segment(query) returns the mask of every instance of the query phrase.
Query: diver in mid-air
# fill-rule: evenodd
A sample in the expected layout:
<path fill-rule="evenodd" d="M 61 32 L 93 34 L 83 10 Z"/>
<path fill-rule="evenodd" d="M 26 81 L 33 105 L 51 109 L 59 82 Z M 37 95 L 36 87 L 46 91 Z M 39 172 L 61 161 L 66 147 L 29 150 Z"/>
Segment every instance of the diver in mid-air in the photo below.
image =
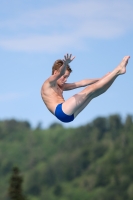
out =
<path fill-rule="evenodd" d="M 131 56 L 125 56 L 119 65 L 111 72 L 110 72 L 103 77 L 99 79 L 88 79 L 82 80 L 78 82 L 72 83 L 66 83 L 66 82 L 72 71 L 70 67 L 69 63 L 73 61 L 75 57 L 72 57 L 72 54 L 66 54 L 63 60 L 56 60 L 52 68 L 52 75 L 46 80 L 42 86 L 41 91 L 41 95 L 44 102 L 47 107 L 51 113 L 57 117 L 60 121 L 65 122 L 69 122 L 73 121 L 76 117 L 89 103 L 92 99 L 100 95 L 106 91 L 111 85 L 118 76 L 124 74 L 126 71 L 126 66 L 130 57 Z M 88 86 L 85 88 L 80 92 L 71 97 L 67 100 L 64 100 L 63 95 L 63 91 L 71 90 L 76 88 L 83 87 Z"/>

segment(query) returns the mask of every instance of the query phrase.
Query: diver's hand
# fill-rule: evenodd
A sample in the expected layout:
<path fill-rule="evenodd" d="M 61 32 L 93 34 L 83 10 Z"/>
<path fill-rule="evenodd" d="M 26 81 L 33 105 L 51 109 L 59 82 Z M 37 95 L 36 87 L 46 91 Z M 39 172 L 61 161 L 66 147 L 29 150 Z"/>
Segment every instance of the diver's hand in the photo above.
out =
<path fill-rule="evenodd" d="M 74 55 L 73 58 L 71 53 L 69 56 L 68 52 L 65 56 L 64 54 L 64 58 L 63 61 L 65 65 L 66 63 L 66 65 L 73 61 L 75 57 Z"/>

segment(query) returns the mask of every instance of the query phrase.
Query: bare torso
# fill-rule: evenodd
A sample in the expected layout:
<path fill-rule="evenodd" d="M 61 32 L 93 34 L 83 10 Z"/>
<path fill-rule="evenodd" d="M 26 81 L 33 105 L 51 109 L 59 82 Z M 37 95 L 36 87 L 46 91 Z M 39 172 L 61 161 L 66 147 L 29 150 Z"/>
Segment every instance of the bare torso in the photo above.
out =
<path fill-rule="evenodd" d="M 63 91 L 61 87 L 56 83 L 52 85 L 48 80 L 49 79 L 47 79 L 42 86 L 41 91 L 41 95 L 43 100 L 45 104 L 49 110 L 50 112 L 54 114 L 56 106 L 59 104 L 64 102 L 63 93 Z"/>

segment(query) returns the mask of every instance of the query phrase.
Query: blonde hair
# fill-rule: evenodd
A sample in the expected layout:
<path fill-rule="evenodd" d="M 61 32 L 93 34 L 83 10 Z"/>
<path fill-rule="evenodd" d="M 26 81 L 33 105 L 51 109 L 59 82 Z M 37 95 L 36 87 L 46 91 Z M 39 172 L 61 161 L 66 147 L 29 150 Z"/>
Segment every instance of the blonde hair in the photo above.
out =
<path fill-rule="evenodd" d="M 60 59 L 59 59 L 55 61 L 52 68 L 52 75 L 53 75 L 55 70 L 57 70 L 57 72 L 62 65 L 63 65 L 63 61 Z M 67 69 L 71 74 L 72 70 L 68 64 L 66 69 Z"/>

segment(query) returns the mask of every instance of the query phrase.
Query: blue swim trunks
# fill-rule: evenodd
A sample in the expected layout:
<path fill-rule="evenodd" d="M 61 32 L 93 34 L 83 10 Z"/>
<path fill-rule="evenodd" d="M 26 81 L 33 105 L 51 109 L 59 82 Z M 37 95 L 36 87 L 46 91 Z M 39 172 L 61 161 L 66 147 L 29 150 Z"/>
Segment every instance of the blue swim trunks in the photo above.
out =
<path fill-rule="evenodd" d="M 58 104 L 55 110 L 55 115 L 60 121 L 68 123 L 69 122 L 73 121 L 74 119 L 74 114 L 70 115 L 65 114 L 62 109 L 62 103 L 60 104 Z"/>

